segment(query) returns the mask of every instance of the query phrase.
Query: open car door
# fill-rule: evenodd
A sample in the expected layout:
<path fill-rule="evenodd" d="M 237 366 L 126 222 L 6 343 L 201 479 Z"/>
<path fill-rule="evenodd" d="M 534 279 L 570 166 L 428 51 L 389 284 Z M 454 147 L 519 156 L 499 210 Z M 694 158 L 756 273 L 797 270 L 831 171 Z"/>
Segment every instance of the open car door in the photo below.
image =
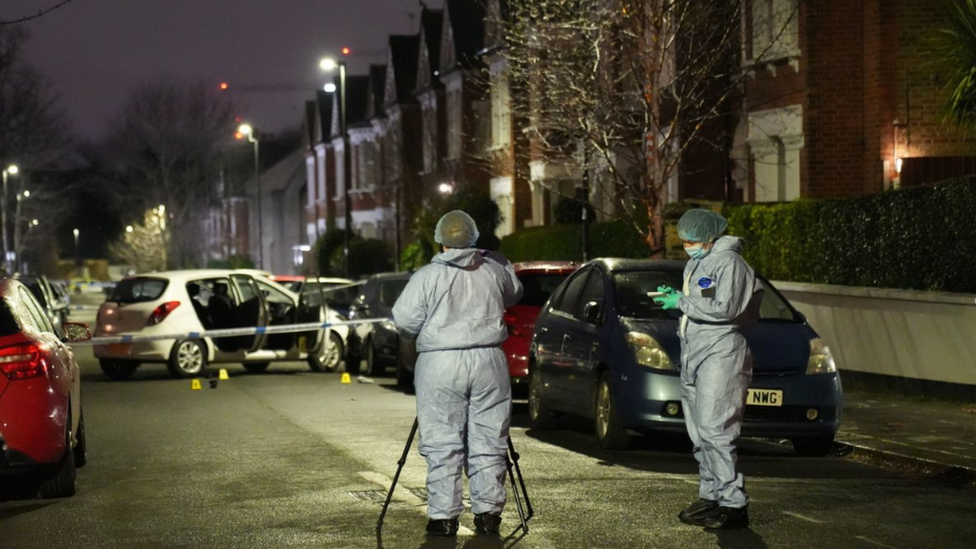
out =
<path fill-rule="evenodd" d="M 239 300 L 236 309 L 236 326 L 230 327 L 264 327 L 268 325 L 268 310 L 255 280 L 248 275 L 240 274 L 234 274 L 230 277 Z M 265 342 L 267 337 L 264 333 L 240 336 L 229 338 L 233 343 L 234 350 L 245 350 L 251 353 L 261 348 Z"/>

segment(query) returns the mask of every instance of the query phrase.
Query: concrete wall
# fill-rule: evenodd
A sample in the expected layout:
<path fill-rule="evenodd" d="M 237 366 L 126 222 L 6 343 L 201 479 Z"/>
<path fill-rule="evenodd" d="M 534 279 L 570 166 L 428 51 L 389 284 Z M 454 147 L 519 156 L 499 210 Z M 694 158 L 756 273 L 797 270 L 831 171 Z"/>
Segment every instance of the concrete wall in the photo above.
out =
<path fill-rule="evenodd" d="M 788 282 L 772 282 L 809 321 L 813 328 L 827 341 L 841 370 L 900 377 L 918 380 L 970 385 L 976 386 L 976 294 L 942 293 L 808 284 Z"/>

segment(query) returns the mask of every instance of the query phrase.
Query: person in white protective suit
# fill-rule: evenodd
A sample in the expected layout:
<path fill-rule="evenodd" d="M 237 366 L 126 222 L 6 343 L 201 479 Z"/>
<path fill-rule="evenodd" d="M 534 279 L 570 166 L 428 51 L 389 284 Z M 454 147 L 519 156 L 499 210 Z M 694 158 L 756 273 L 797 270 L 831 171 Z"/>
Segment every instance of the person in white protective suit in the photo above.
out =
<path fill-rule="evenodd" d="M 474 219 L 462 211 L 456 210 L 443 215 L 435 228 L 435 241 L 443 246 L 441 253 L 412 276 L 393 308 L 394 323 L 402 335 L 415 339 L 418 356 L 415 369 L 415 384 L 420 441 L 419 450 L 427 462 L 428 515 L 427 534 L 443 536 L 456 535 L 462 509 L 462 469 L 469 478 L 471 508 L 477 534 L 497 534 L 506 497 L 505 480 L 511 408 L 511 387 L 506 357 L 500 346 L 509 334 L 503 320 L 504 310 L 517 303 L 523 291 L 512 266 L 502 255 L 473 248 L 479 235 Z"/>
<path fill-rule="evenodd" d="M 736 470 L 736 442 L 741 430 L 748 387 L 752 377 L 752 356 L 743 333 L 757 320 L 763 291 L 754 271 L 739 255 L 744 240 L 731 236 L 722 236 L 728 224 L 721 215 L 705 209 L 694 209 L 685 213 L 678 222 L 678 233 L 690 258 L 684 270 L 684 286 L 681 292 L 665 287 L 657 288 L 666 295 L 654 299 L 666 309 L 679 309 L 683 314 L 680 322 L 682 403 L 686 426 L 700 470 L 699 500 L 681 512 L 678 518 L 683 522 L 712 530 L 748 527 L 748 497 L 744 488 L 744 476 Z"/>

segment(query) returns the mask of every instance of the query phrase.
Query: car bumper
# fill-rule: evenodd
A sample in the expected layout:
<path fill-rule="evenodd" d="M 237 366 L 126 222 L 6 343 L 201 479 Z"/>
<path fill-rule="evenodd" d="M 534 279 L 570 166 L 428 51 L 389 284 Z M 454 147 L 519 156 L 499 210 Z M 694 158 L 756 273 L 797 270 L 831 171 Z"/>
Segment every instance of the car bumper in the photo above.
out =
<path fill-rule="evenodd" d="M 158 340 L 141 342 L 98 345 L 93 346 L 93 353 L 96 359 L 105 359 L 128 360 L 144 362 L 165 362 L 169 357 L 176 340 Z"/>
<path fill-rule="evenodd" d="M 35 464 L 58 464 L 65 453 L 65 436 L 68 413 L 68 401 L 66 396 L 50 390 L 48 385 L 24 380 L 9 385 L 0 400 L 0 434 L 2 453 L 0 468 L 7 468 Z"/>
<path fill-rule="evenodd" d="M 749 387 L 755 389 L 774 389 L 783 391 L 783 406 L 746 406 L 741 436 L 795 438 L 833 436 L 836 432 L 841 420 L 842 398 L 839 376 L 832 374 L 819 376 L 794 375 L 788 376 L 755 376 Z M 681 409 L 681 389 L 680 376 L 675 372 L 636 371 L 617 378 L 619 391 L 618 407 L 626 427 L 638 431 L 685 431 L 684 415 Z"/>

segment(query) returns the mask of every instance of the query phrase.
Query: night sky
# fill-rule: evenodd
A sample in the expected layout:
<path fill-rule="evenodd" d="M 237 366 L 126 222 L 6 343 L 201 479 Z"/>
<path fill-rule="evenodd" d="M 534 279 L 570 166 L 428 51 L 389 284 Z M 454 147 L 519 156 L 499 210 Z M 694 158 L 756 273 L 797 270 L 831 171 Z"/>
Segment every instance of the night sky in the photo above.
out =
<path fill-rule="evenodd" d="M 327 78 L 318 68 L 318 60 L 347 46 L 354 51 L 348 59 L 351 74 L 365 73 L 370 63 L 384 63 L 387 35 L 417 33 L 421 5 L 415 0 L 75 0 L 42 17 L 25 23 L 31 34 L 25 58 L 49 79 L 78 136 L 97 139 L 132 85 L 163 75 L 205 79 L 217 86 L 224 80 L 232 86 L 242 107 L 241 116 L 268 132 L 300 124 L 303 104 Z M 63 0 L 1 0 L 0 20 L 12 20 L 50 8 Z M 271 87 L 276 91 L 245 91 L 240 86 Z M 443 0 L 427 0 L 430 8 L 441 9 Z"/>

